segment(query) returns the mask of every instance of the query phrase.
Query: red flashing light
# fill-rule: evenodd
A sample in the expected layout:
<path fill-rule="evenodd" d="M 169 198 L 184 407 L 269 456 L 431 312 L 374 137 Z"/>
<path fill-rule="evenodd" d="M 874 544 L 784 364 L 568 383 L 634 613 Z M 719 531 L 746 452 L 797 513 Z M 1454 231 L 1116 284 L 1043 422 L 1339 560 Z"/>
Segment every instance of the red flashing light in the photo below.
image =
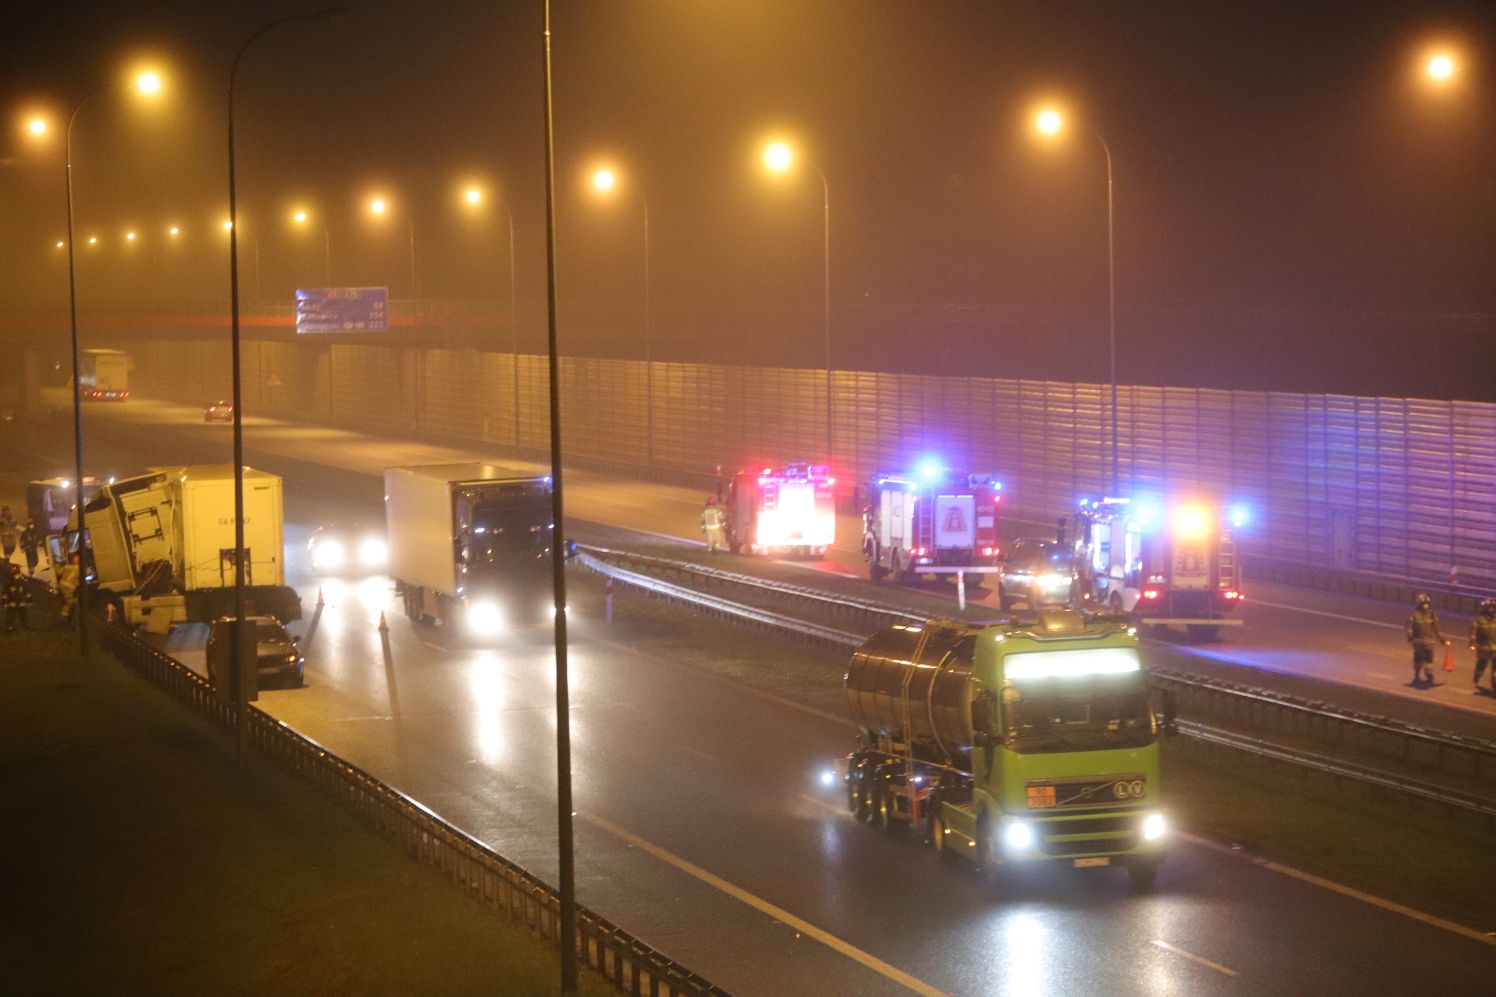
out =
<path fill-rule="evenodd" d="M 772 468 L 768 467 L 765 467 L 762 472 L 763 475 L 767 476 L 772 473 Z"/>
<path fill-rule="evenodd" d="M 834 486 L 837 480 L 833 477 L 828 477 L 826 484 L 830 486 Z"/>
<path fill-rule="evenodd" d="M 990 546 L 982 547 L 982 552 L 983 556 L 993 556 L 995 553 L 995 548 Z"/>
<path fill-rule="evenodd" d="M 922 557 L 927 555 L 927 549 L 922 546 L 915 549 L 915 554 Z"/>
<path fill-rule="evenodd" d="M 1147 589 L 1142 592 L 1142 598 L 1146 600 L 1155 600 L 1159 598 L 1160 592 L 1155 589 Z"/>
<path fill-rule="evenodd" d="M 1233 590 L 1228 590 L 1223 593 L 1225 599 L 1233 601 L 1238 601 L 1242 599 L 1242 596 L 1240 592 Z"/>
<path fill-rule="evenodd" d="M 995 495 L 993 499 L 994 504 L 999 504 L 1002 500 L 1002 495 Z"/>

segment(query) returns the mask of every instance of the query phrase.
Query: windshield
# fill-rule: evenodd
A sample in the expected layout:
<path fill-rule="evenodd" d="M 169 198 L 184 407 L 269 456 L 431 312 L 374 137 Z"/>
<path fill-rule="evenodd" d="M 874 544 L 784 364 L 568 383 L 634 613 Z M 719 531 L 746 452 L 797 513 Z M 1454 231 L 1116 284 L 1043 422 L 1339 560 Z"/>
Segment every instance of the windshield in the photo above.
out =
<path fill-rule="evenodd" d="M 472 525 L 465 537 L 466 558 L 469 564 L 487 564 L 529 555 L 540 556 L 550 549 L 552 532 L 550 521 L 552 512 L 549 502 L 538 496 L 525 502 L 477 502 L 472 509 Z"/>
<path fill-rule="evenodd" d="M 1003 714 L 1004 732 L 1009 748 L 1022 754 L 1141 747 L 1153 742 L 1156 732 L 1146 685 L 1140 675 L 1125 676 L 1099 676 L 1080 682 L 1037 680 L 1015 682 L 1004 691 Z"/>

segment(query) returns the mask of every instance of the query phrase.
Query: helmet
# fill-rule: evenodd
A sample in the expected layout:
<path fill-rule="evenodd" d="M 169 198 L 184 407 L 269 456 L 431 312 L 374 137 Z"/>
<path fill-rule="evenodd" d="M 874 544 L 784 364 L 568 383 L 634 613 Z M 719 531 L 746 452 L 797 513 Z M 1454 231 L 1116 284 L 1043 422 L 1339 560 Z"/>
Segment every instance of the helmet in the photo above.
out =
<path fill-rule="evenodd" d="M 1415 603 L 1415 608 L 1422 610 L 1430 608 L 1431 604 L 1431 599 L 1426 593 L 1420 593 L 1416 596 Z"/>
<path fill-rule="evenodd" d="M 716 504 L 716 498 L 713 494 L 706 497 L 706 504 L 709 506 Z"/>
<path fill-rule="evenodd" d="M 1480 613 L 1483 615 L 1491 615 L 1496 614 L 1496 599 L 1487 598 L 1483 600 L 1480 606 Z"/>

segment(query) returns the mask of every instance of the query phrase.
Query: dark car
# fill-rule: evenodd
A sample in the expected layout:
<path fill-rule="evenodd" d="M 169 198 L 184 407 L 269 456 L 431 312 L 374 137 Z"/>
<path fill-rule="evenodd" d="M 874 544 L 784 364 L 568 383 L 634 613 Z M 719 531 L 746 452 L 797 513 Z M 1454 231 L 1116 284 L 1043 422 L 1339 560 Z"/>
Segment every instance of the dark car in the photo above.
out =
<path fill-rule="evenodd" d="M 283 625 L 272 616 L 251 616 L 246 619 L 255 627 L 258 688 L 263 688 L 278 684 L 293 688 L 303 686 L 305 660 L 298 647 L 298 638 L 288 633 Z M 206 648 L 207 662 L 210 675 L 228 675 L 232 641 L 232 618 L 220 618 L 212 623 Z"/>
<path fill-rule="evenodd" d="M 388 561 L 388 550 L 383 527 L 369 527 L 356 523 L 336 523 L 317 528 L 308 541 L 308 561 L 313 572 L 319 574 L 364 573 L 383 573 Z"/>
<path fill-rule="evenodd" d="M 219 400 L 206 406 L 204 413 L 204 422 L 233 422 L 233 406 L 231 402 Z"/>
<path fill-rule="evenodd" d="M 1003 562 L 998 581 L 1000 605 L 1008 610 L 1016 603 L 1023 603 L 1028 609 L 1036 611 L 1045 607 L 1071 605 L 1074 585 L 1073 548 L 1057 542 L 1023 538 L 1015 541 Z"/>

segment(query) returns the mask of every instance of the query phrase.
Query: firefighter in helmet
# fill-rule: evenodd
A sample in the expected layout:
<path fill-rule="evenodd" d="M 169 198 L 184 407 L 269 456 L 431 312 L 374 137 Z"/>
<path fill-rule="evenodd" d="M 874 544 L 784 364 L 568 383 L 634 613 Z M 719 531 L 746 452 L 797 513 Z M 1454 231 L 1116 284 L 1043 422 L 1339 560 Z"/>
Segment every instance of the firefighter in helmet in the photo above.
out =
<path fill-rule="evenodd" d="M 718 503 L 715 495 L 709 495 L 700 517 L 701 529 L 706 538 L 709 553 L 717 553 L 727 546 L 726 535 L 727 517 Z"/>
<path fill-rule="evenodd" d="M 1442 635 L 1437 616 L 1432 609 L 1430 596 L 1420 593 L 1416 598 L 1414 611 L 1405 622 L 1405 635 L 1413 650 L 1413 685 L 1434 685 L 1434 650 L 1436 646 L 1450 644 Z"/>
<path fill-rule="evenodd" d="M 1492 693 L 1496 693 L 1496 599 L 1488 598 L 1482 601 L 1478 615 L 1472 620 L 1469 638 L 1469 646 L 1476 654 L 1474 677 L 1475 691 L 1479 691 L 1481 677 L 1489 666 L 1491 676 L 1490 680 Z"/>

